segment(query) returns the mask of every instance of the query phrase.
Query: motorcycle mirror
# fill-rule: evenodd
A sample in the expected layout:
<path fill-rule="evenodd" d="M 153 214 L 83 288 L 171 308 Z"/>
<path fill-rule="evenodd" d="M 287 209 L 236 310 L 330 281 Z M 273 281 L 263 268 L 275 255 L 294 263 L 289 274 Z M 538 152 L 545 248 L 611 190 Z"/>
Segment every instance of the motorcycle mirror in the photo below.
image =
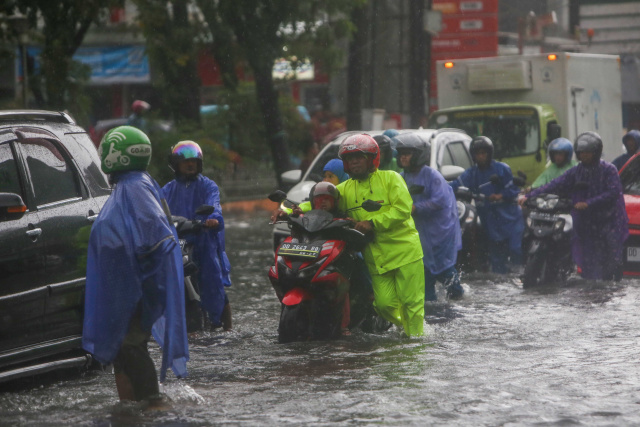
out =
<path fill-rule="evenodd" d="M 517 176 L 521 178 L 525 181 L 526 181 L 527 177 L 527 176 L 522 170 L 518 170 L 517 172 Z"/>
<path fill-rule="evenodd" d="M 378 202 L 373 201 L 373 200 L 368 199 L 362 203 L 362 207 L 365 211 L 369 212 L 373 212 L 377 211 L 381 208 L 381 204 Z"/>
<path fill-rule="evenodd" d="M 414 184 L 410 186 L 408 190 L 410 194 L 414 195 L 417 194 L 421 194 L 424 190 L 424 186 L 415 184 Z"/>
<path fill-rule="evenodd" d="M 518 176 L 514 177 L 513 178 L 513 184 L 519 187 L 523 187 L 524 186 L 526 182 L 522 177 Z"/>
<path fill-rule="evenodd" d="M 198 215 L 205 215 L 207 216 L 211 214 L 215 211 L 215 207 L 210 205 L 201 205 L 195 210 L 195 214 Z"/>
<path fill-rule="evenodd" d="M 268 195 L 269 200 L 270 200 L 277 203 L 282 203 L 285 199 L 286 201 L 286 193 L 281 190 L 277 190 L 272 193 Z"/>
<path fill-rule="evenodd" d="M 494 174 L 490 176 L 489 180 L 492 184 L 497 185 L 501 183 L 499 176 Z"/>

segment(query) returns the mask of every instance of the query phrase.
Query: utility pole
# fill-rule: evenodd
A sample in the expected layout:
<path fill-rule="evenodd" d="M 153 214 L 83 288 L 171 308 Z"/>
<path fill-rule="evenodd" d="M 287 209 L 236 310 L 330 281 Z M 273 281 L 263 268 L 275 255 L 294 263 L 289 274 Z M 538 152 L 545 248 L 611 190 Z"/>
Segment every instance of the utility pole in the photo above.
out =
<path fill-rule="evenodd" d="M 409 90 L 410 126 L 417 129 L 421 124 L 422 120 L 425 115 L 425 88 L 427 84 L 430 55 L 430 39 L 424 30 L 423 19 L 425 9 L 431 9 L 431 0 L 409 0 L 409 38 L 410 42 L 409 57 Z"/>

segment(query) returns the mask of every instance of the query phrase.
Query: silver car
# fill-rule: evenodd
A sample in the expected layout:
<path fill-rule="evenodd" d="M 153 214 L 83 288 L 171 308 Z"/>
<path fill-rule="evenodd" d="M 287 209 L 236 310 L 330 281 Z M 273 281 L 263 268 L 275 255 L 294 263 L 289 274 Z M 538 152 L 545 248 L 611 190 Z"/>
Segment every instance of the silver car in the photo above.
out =
<path fill-rule="evenodd" d="M 431 142 L 431 160 L 429 166 L 441 172 L 446 180 L 452 180 L 458 177 L 462 172 L 473 164 L 469 149 L 471 138 L 461 129 L 436 129 L 401 130 L 400 133 L 416 132 L 421 134 Z M 339 135 L 322 149 L 303 175 L 300 170 L 291 170 L 282 174 L 283 183 L 295 184 L 287 194 L 287 199 L 297 203 L 307 200 L 311 189 L 316 183 L 322 180 L 324 165 L 330 160 L 338 157 L 339 145 L 349 136 L 366 132 L 360 131 L 349 131 Z M 281 242 L 289 235 L 290 231 L 286 223 L 279 223 L 274 226 L 273 236 L 274 250 L 278 247 Z M 380 134 L 384 131 L 370 131 L 366 133 L 372 136 Z"/>

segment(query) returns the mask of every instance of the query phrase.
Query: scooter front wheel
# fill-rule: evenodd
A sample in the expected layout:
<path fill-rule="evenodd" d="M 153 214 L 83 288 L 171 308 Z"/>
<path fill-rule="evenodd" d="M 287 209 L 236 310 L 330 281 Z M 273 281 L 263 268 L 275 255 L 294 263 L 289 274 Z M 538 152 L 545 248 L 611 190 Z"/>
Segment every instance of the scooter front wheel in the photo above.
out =
<path fill-rule="evenodd" d="M 543 252 L 536 252 L 528 257 L 524 271 L 523 284 L 523 288 L 530 288 L 541 285 L 546 278 L 547 274 L 548 263 L 547 258 Z"/>
<path fill-rule="evenodd" d="M 306 340 L 310 337 L 310 308 L 308 304 L 304 302 L 298 304 L 289 306 L 283 304 L 280 319 L 278 330 L 278 343 L 286 343 L 295 341 Z"/>

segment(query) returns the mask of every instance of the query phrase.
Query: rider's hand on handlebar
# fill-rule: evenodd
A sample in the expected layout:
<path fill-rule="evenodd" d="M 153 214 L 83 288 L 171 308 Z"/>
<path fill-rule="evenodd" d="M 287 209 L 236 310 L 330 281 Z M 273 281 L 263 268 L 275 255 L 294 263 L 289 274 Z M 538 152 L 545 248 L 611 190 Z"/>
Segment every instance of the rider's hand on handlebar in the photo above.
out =
<path fill-rule="evenodd" d="M 574 206 L 575 209 L 579 210 L 583 210 L 587 209 L 588 205 L 586 202 L 577 202 Z"/>
<path fill-rule="evenodd" d="M 297 217 L 303 214 L 303 212 L 300 208 L 299 206 L 295 206 L 292 210 L 292 212 L 291 216 Z"/>
<path fill-rule="evenodd" d="M 215 219 L 207 219 L 205 222 L 204 226 L 207 228 L 212 228 L 214 229 L 218 227 L 219 225 L 219 221 Z"/>
<path fill-rule="evenodd" d="M 489 201 L 498 201 L 502 200 L 503 197 L 502 194 L 498 193 L 493 193 L 495 194 L 492 194 L 488 197 Z"/>
<path fill-rule="evenodd" d="M 527 196 L 520 194 L 517 201 L 518 203 L 518 205 L 522 207 L 526 202 L 528 198 L 527 197 Z"/>
<path fill-rule="evenodd" d="M 272 213 L 271 219 L 271 223 L 274 223 L 279 220 L 283 220 L 287 218 L 288 214 L 284 211 L 280 209 L 278 209 Z"/>
<path fill-rule="evenodd" d="M 370 221 L 359 221 L 361 222 L 356 222 L 354 228 L 364 234 L 365 234 L 373 230 L 373 227 Z"/>

